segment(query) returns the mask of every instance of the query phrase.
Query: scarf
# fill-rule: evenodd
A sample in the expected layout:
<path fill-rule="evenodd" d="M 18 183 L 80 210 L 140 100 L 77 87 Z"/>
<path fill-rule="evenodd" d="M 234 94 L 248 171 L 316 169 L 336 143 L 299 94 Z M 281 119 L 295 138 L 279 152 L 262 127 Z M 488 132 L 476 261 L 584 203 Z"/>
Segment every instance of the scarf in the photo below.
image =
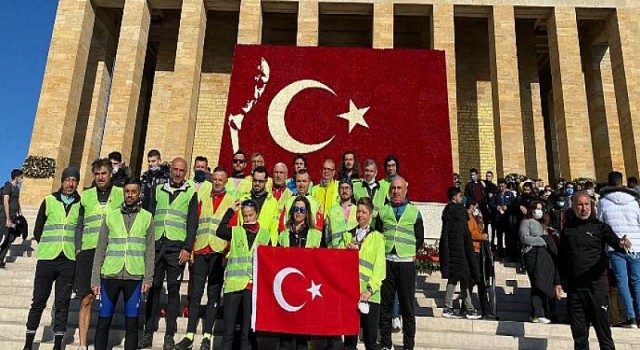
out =
<path fill-rule="evenodd" d="M 62 193 L 60 197 L 65 206 L 71 205 L 74 202 L 75 198 L 73 195 L 69 197 L 63 194 Z"/>
<path fill-rule="evenodd" d="M 255 234 L 259 231 L 260 227 L 259 223 L 257 222 L 253 223 L 245 223 L 243 224 L 243 228 L 248 232 L 254 234 Z"/>
<path fill-rule="evenodd" d="M 120 209 L 122 214 L 125 214 L 130 215 L 134 213 L 136 213 L 140 211 L 140 207 L 139 203 L 137 203 L 132 206 L 127 205 L 126 202 L 123 202 Z"/>

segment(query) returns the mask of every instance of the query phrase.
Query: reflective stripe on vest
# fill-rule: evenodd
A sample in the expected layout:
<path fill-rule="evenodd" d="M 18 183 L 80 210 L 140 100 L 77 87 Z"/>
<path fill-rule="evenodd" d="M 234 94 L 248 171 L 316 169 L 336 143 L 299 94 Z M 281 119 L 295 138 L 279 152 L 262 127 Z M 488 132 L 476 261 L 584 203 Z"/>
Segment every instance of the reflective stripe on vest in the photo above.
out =
<path fill-rule="evenodd" d="M 109 230 L 108 244 L 105 255 L 105 259 L 101 268 L 101 273 L 105 275 L 115 275 L 121 272 L 123 268 L 130 274 L 136 276 L 143 276 L 145 271 L 146 238 L 149 227 L 153 219 L 151 214 L 147 211 L 142 209 L 138 212 L 128 232 L 120 208 L 106 212 L 105 217 L 105 221 Z"/>
<path fill-rule="evenodd" d="M 73 203 L 67 215 L 63 202 L 58 201 L 52 194 L 45 197 L 46 216 L 46 220 L 43 231 L 37 250 L 36 255 L 39 260 L 52 260 L 58 257 L 62 253 L 70 260 L 75 261 L 76 257 L 75 240 L 75 231 L 78 220 L 79 214 L 80 203 Z"/>
<path fill-rule="evenodd" d="M 305 244 L 305 248 L 316 248 L 320 247 L 322 237 L 322 233 L 318 230 L 312 228 L 308 230 L 306 243 Z M 278 241 L 280 246 L 285 247 L 290 247 L 290 233 L 289 229 L 287 229 L 281 233 Z"/>
<path fill-rule="evenodd" d="M 349 219 L 345 222 L 342 205 L 338 205 L 331 209 L 330 209 L 328 217 L 329 217 L 331 232 L 331 248 L 345 248 L 352 239 L 351 234 L 348 232 L 359 225 L 356 218 L 357 205 L 351 205 Z"/>
<path fill-rule="evenodd" d="M 370 285 L 376 292 L 369 298 L 369 302 L 380 303 L 381 295 L 380 291 L 382 282 L 385 279 L 386 275 L 382 274 L 383 269 L 374 270 L 376 259 L 379 263 L 386 264 L 384 257 L 384 238 L 382 234 L 376 231 L 370 231 L 361 243 L 359 254 L 359 265 L 360 287 L 360 293 L 364 292 Z M 375 275 L 375 282 L 371 280 Z"/>
<path fill-rule="evenodd" d="M 210 246 L 214 252 L 223 252 L 227 246 L 227 241 L 224 240 L 216 236 L 216 231 L 226 211 L 234 205 L 235 198 L 227 193 L 225 195 L 216 212 L 213 212 L 214 208 L 213 198 L 212 198 L 210 192 L 207 196 L 199 197 L 201 205 L 199 223 L 195 239 L 194 250 L 198 251 Z"/>
<path fill-rule="evenodd" d="M 84 212 L 82 242 L 82 250 L 95 249 L 97 245 L 100 229 L 104 215 L 108 211 L 118 209 L 124 201 L 124 197 L 122 188 L 112 186 L 109 197 L 104 207 L 98 202 L 97 188 L 93 187 L 83 192 L 81 198 L 81 202 Z"/>
<path fill-rule="evenodd" d="M 187 220 L 189 205 L 193 195 L 196 195 L 193 186 L 187 187 L 186 191 L 180 191 L 176 198 L 170 204 L 168 193 L 161 188 L 164 186 L 157 186 L 156 191 L 156 210 L 154 215 L 155 229 L 155 239 L 158 240 L 165 236 L 170 240 L 177 241 L 184 241 L 186 238 Z"/>
<path fill-rule="evenodd" d="M 413 228 L 418 218 L 419 213 L 417 208 L 411 204 L 407 204 L 403 213 L 397 222 L 394 212 L 390 205 L 384 206 L 380 213 L 380 217 L 383 223 L 383 232 L 386 239 L 385 249 L 385 253 L 389 254 L 395 246 L 397 256 L 402 258 L 415 257 L 416 247 L 416 240 Z"/>
<path fill-rule="evenodd" d="M 246 232 L 244 228 L 240 226 L 236 226 L 232 228 L 232 235 L 227 265 L 225 270 L 224 293 L 228 293 L 243 290 L 252 282 L 253 274 L 253 263 L 252 258 L 255 247 L 259 245 L 265 245 L 269 243 L 270 237 L 269 233 L 265 228 L 260 228 L 251 247 L 249 249 Z"/>

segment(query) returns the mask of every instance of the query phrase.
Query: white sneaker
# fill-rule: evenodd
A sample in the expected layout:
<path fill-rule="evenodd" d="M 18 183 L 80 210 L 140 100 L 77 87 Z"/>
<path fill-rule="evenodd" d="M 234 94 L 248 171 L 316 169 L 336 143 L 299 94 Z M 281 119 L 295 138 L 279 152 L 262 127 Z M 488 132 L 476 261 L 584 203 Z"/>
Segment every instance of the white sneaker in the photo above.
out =
<path fill-rule="evenodd" d="M 540 318 L 535 318 L 531 321 L 534 323 L 549 324 L 552 322 L 548 319 L 549 318 L 544 317 L 538 317 Z"/>
<path fill-rule="evenodd" d="M 401 328 L 401 323 L 400 318 L 394 318 L 392 321 L 392 328 L 395 330 L 400 330 Z"/>

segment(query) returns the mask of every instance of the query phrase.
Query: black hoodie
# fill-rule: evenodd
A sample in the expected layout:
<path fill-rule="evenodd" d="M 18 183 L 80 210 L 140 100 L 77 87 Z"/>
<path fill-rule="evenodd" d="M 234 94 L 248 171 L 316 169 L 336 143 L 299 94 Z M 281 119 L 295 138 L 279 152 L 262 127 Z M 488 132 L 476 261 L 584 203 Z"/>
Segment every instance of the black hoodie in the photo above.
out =
<path fill-rule="evenodd" d="M 607 275 L 608 263 L 607 244 L 618 251 L 624 251 L 619 246 L 620 240 L 610 226 L 593 217 L 586 220 L 579 219 L 571 209 L 567 213 L 567 221 L 561 233 L 561 239 L 559 255 L 558 268 L 564 289 L 569 292 L 584 289 L 603 291 L 608 290 L 608 282 Z"/>

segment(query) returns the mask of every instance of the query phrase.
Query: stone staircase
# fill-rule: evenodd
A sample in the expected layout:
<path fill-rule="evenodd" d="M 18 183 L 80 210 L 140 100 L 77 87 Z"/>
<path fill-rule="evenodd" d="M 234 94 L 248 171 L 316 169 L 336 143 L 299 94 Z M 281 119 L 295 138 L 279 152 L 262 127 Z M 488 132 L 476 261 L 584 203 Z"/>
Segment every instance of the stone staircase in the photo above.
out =
<path fill-rule="evenodd" d="M 442 350 L 447 349 L 516 349 L 520 350 L 573 349 L 573 342 L 568 324 L 545 325 L 529 323 L 529 281 L 526 275 L 518 273 L 514 264 L 496 264 L 496 293 L 498 308 L 498 321 L 455 319 L 445 319 L 441 317 L 446 282 L 437 272 L 430 276 L 418 276 L 416 293 L 417 321 L 416 349 Z M 0 349 L 22 349 L 24 338 L 25 324 L 31 301 L 36 260 L 33 253 L 38 243 L 18 238 L 12 247 L 6 270 L 0 270 Z M 36 349 L 47 350 L 52 348 L 53 334 L 51 327 L 53 298 L 50 299 L 36 337 Z M 618 349 L 640 349 L 640 330 L 613 328 L 613 336 Z M 78 348 L 78 334 L 77 327 L 79 300 L 72 299 L 69 320 L 69 327 L 65 340 L 67 349 Z M 113 321 L 109 344 L 115 349 L 123 349 L 124 335 L 124 319 L 120 303 Z M 277 336 L 260 336 L 261 349 L 277 349 Z M 154 349 L 161 349 L 165 323 L 161 319 L 154 341 Z M 186 329 L 187 318 L 179 317 L 176 341 L 181 339 Z M 222 331 L 220 319 L 214 330 L 214 349 L 220 344 Z M 24 208 L 24 214 L 32 223 L 37 213 L 37 208 Z M 398 350 L 402 344 L 402 333 L 392 335 Z M 92 343 L 97 316 L 94 312 L 89 338 Z M 591 329 L 591 349 L 598 349 L 595 333 Z M 322 339 L 314 339 L 312 349 L 323 349 Z M 184 303 L 188 283 L 184 282 L 181 291 Z M 194 349 L 199 346 L 201 332 L 199 327 Z M 100 305 L 97 301 L 93 306 L 96 313 Z M 557 306 L 561 310 L 567 305 L 562 302 Z"/>

